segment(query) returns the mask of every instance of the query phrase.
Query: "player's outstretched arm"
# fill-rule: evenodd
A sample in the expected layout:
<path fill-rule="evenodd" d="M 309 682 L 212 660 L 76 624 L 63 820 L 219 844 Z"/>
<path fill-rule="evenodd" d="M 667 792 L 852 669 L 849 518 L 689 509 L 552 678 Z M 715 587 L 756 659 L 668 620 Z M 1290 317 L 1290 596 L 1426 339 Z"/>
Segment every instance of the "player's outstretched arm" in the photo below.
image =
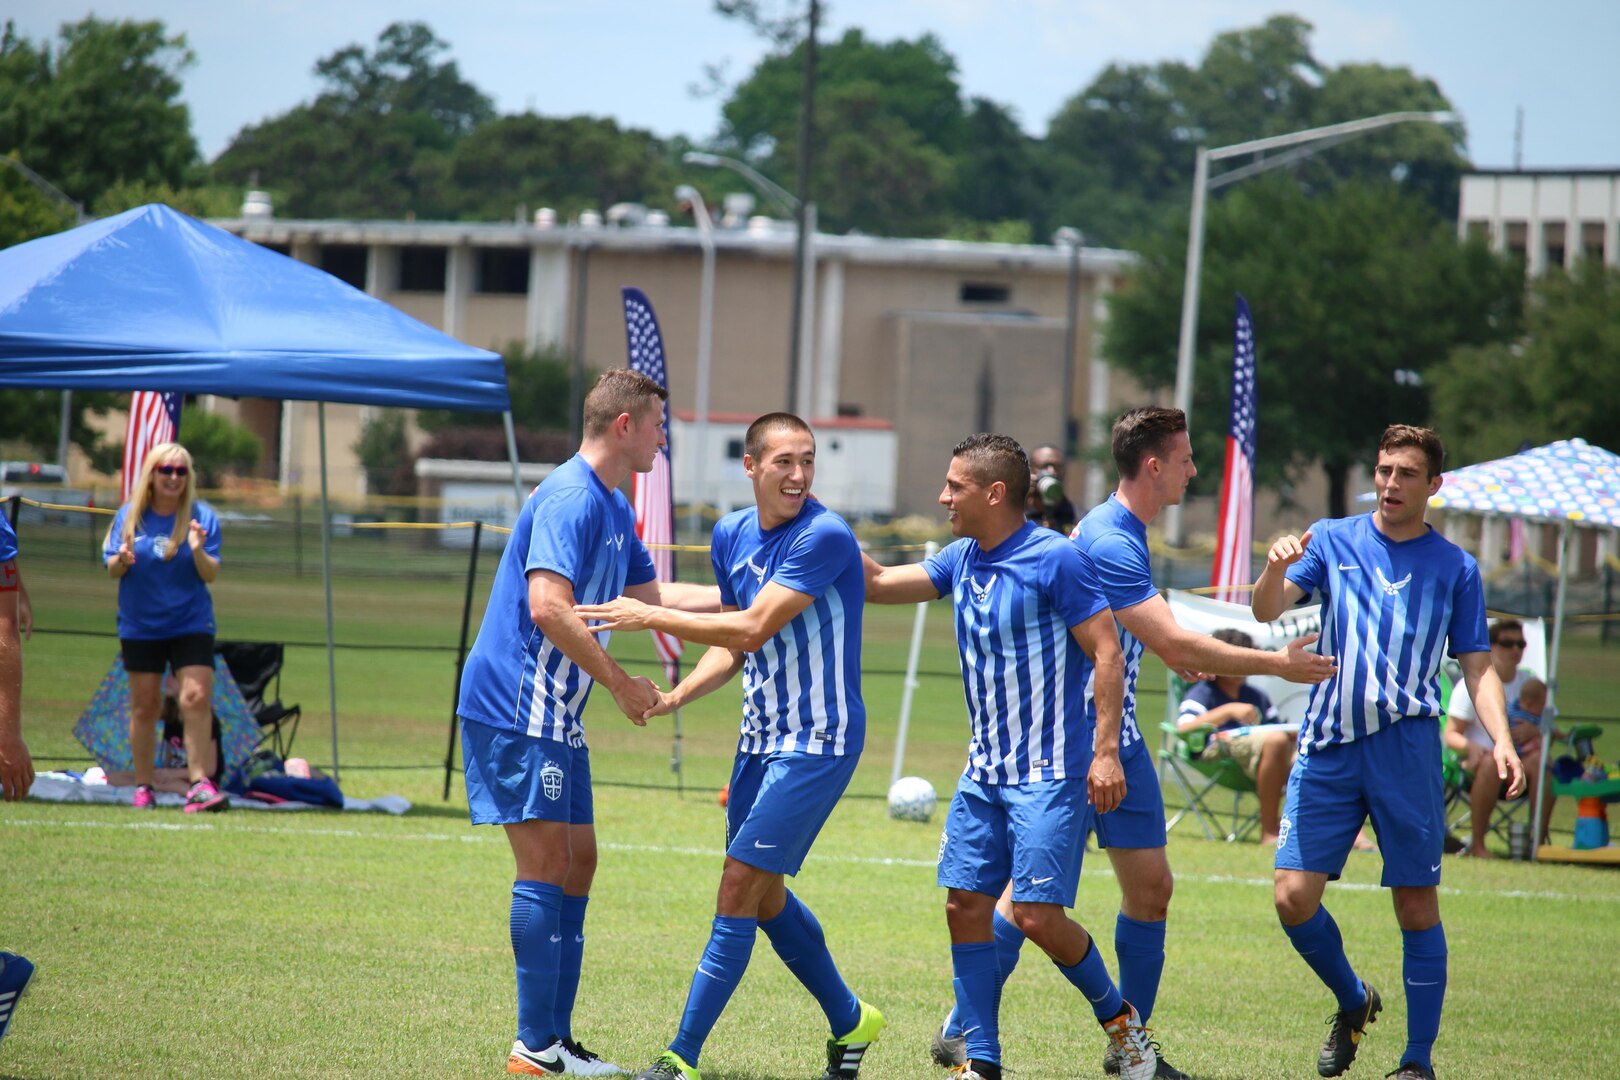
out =
<path fill-rule="evenodd" d="M 530 617 L 550 641 L 596 681 L 608 689 L 624 714 L 639 726 L 644 725 L 643 714 L 658 704 L 659 689 L 647 677 L 631 677 L 610 657 L 574 611 L 574 594 L 571 581 L 554 572 L 536 569 L 528 574 Z"/>
<path fill-rule="evenodd" d="M 1269 675 L 1279 676 L 1289 681 L 1309 684 L 1322 682 L 1333 674 L 1337 666 L 1334 658 L 1313 653 L 1305 648 L 1318 638 L 1313 633 L 1292 642 L 1283 649 L 1267 651 L 1238 647 L 1183 628 L 1176 621 L 1167 601 L 1155 594 L 1143 602 L 1114 613 L 1121 624 L 1173 669 L 1231 676 Z"/>
<path fill-rule="evenodd" d="M 16 589 L 0 589 L 0 795 L 7 801 L 19 800 L 26 796 L 35 777 L 32 760 L 21 733 L 20 705 L 22 676 L 22 653 L 18 625 Z M 15 579 L 15 562 L 8 559 L 0 568 L 0 583 Z"/>
<path fill-rule="evenodd" d="M 1302 537 L 1287 534 L 1275 541 L 1268 552 L 1266 565 L 1251 594 L 1251 608 L 1255 618 L 1262 622 L 1270 622 L 1280 617 L 1288 608 L 1305 596 L 1304 590 L 1286 579 L 1287 568 L 1301 560 L 1312 535 L 1308 530 Z"/>
<path fill-rule="evenodd" d="M 1525 790 L 1526 782 L 1522 764 L 1513 745 L 1506 714 L 1505 694 L 1500 679 L 1491 663 L 1489 652 L 1460 653 L 1457 658 L 1462 669 L 1465 684 L 1477 716 L 1477 722 L 1482 724 L 1493 740 L 1493 755 L 1500 780 L 1509 781 L 1508 797 L 1515 798 Z"/>
<path fill-rule="evenodd" d="M 941 595 L 921 563 L 887 567 L 879 564 L 863 551 L 862 558 L 866 589 L 866 599 L 870 602 L 882 604 L 896 604 L 917 603 L 938 599 Z"/>
<path fill-rule="evenodd" d="M 1088 795 L 1098 813 L 1107 813 L 1116 808 L 1126 795 L 1126 782 L 1119 756 L 1124 690 L 1124 663 L 1112 611 L 1106 608 L 1071 629 L 1072 636 L 1093 661 L 1095 669 L 1093 692 L 1097 713 L 1093 763 L 1087 775 Z"/>
<path fill-rule="evenodd" d="M 676 582 L 661 582 L 655 580 L 624 588 L 624 594 L 649 605 L 675 609 L 689 612 L 710 613 L 722 611 L 724 606 L 718 586 Z"/>
<path fill-rule="evenodd" d="M 717 613 L 692 613 L 652 607 L 629 597 L 621 597 L 601 605 L 581 605 L 574 609 L 578 616 L 595 624 L 594 629 L 627 630 L 654 629 L 675 635 L 685 641 L 750 652 L 758 649 L 814 601 L 814 597 L 771 581 L 766 583 L 748 608 L 734 608 Z"/>
<path fill-rule="evenodd" d="M 666 714 L 703 697 L 729 682 L 742 667 L 744 658 L 742 652 L 712 645 L 706 650 L 692 670 L 674 689 L 660 695 L 660 704 L 644 714 L 644 720 Z"/>

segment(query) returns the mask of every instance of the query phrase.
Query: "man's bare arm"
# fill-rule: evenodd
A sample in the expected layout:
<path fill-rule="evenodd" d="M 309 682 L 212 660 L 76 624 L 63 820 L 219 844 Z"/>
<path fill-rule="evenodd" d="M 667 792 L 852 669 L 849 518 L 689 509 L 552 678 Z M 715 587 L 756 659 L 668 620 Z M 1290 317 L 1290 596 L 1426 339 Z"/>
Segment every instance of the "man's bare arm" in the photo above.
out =
<path fill-rule="evenodd" d="M 1173 669 L 1233 676 L 1268 675 L 1299 683 L 1319 683 L 1330 677 L 1337 668 L 1334 658 L 1313 653 L 1305 647 L 1317 640 L 1317 635 L 1311 634 L 1291 642 L 1282 649 L 1267 651 L 1234 646 L 1183 628 L 1176 622 L 1168 604 L 1161 596 L 1155 595 L 1143 602 L 1115 612 L 1115 617 L 1139 640 Z"/>

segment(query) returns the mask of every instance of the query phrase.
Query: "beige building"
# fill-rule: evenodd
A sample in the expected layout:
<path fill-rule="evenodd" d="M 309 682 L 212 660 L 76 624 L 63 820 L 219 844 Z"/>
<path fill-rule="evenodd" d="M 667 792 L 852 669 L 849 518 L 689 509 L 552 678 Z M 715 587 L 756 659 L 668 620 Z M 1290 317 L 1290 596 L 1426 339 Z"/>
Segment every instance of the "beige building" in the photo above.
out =
<path fill-rule="evenodd" d="M 1458 227 L 1459 238 L 1486 236 L 1496 251 L 1511 251 L 1525 258 L 1528 273 L 1535 277 L 1551 266 L 1571 267 L 1578 258 L 1595 258 L 1612 266 L 1620 265 L 1620 169 L 1573 169 L 1565 170 L 1484 170 L 1462 177 Z"/>

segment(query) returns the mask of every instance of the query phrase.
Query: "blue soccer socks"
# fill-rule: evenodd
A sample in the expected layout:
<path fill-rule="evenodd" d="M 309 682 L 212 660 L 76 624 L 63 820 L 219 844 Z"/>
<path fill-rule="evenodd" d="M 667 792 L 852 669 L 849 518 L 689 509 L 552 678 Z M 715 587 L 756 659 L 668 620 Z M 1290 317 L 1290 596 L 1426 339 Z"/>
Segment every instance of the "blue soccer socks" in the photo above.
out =
<path fill-rule="evenodd" d="M 998 965 L 996 945 L 992 942 L 952 944 L 953 985 L 956 999 L 955 1015 L 961 1035 L 965 1038 L 965 1056 L 972 1061 L 1001 1063 L 999 1036 L 998 1016 L 1001 981 Z"/>
<path fill-rule="evenodd" d="M 1442 924 L 1420 931 L 1403 931 L 1403 977 L 1407 1001 L 1408 1044 L 1400 1059 L 1402 1063 L 1415 1062 L 1432 1069 L 1431 1052 L 1438 1032 L 1447 982 L 1448 949 Z"/>
<path fill-rule="evenodd" d="M 1001 984 L 1004 984 L 1018 965 L 1021 949 L 1026 939 L 1022 931 L 997 909 L 993 916 L 993 930 Z M 944 1023 L 943 1034 L 949 1038 L 961 1037 L 961 1030 L 954 1007 Z"/>
<path fill-rule="evenodd" d="M 1143 921 L 1130 918 L 1122 912 L 1117 915 L 1115 939 L 1116 953 L 1119 970 L 1119 989 L 1123 997 L 1138 1011 L 1142 1025 L 1147 1024 L 1153 1012 L 1165 960 L 1165 920 Z"/>
<path fill-rule="evenodd" d="M 714 917 L 710 940 L 696 968 L 677 1036 L 668 1049 L 691 1067 L 696 1068 L 703 1044 L 739 983 L 748 965 L 756 935 L 757 922 L 754 918 L 718 916 Z"/>
<path fill-rule="evenodd" d="M 1099 1022 L 1106 1022 L 1114 1019 L 1125 1011 L 1124 998 L 1107 971 L 1104 962 L 1093 938 L 1085 955 L 1078 963 L 1068 967 L 1054 963 L 1058 970 L 1087 998 Z"/>
<path fill-rule="evenodd" d="M 588 897 L 563 895 L 561 903 L 559 929 L 561 936 L 557 986 L 555 998 L 553 1032 L 558 1039 L 572 1040 L 571 1019 L 580 980 L 585 939 L 583 929 Z"/>
<path fill-rule="evenodd" d="M 548 1047 L 555 1039 L 553 1025 L 562 937 L 560 933 L 560 911 L 563 899 L 561 886 L 538 881 L 518 880 L 513 885 L 510 918 L 511 940 L 515 962 L 518 1004 L 518 1040 L 532 1048 Z"/>
<path fill-rule="evenodd" d="M 861 1020 L 859 1003 L 842 978 L 827 948 L 824 933 L 815 915 L 789 890 L 784 909 L 777 917 L 759 924 L 782 962 L 801 982 L 822 1008 L 835 1038 L 854 1029 Z"/>
<path fill-rule="evenodd" d="M 1283 927 L 1295 949 L 1334 995 L 1341 1010 L 1354 1011 L 1364 1004 L 1366 996 L 1362 983 L 1353 970 L 1345 953 L 1341 933 L 1324 906 L 1319 906 L 1316 912 L 1301 925 Z"/>

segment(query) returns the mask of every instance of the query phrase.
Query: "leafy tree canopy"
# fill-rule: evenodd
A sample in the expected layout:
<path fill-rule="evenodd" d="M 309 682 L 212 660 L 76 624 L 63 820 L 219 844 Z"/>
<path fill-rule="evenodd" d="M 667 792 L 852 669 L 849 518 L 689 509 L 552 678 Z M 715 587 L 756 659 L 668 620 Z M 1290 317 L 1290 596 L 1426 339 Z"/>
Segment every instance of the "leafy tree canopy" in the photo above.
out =
<path fill-rule="evenodd" d="M 1279 485 L 1291 468 L 1319 463 L 1330 476 L 1329 515 L 1345 514 L 1347 470 L 1368 458 L 1383 427 L 1392 422 L 1425 423 L 1430 413 L 1425 374 L 1455 347 L 1507 341 L 1517 332 L 1522 291 L 1522 267 L 1478 244 L 1458 245 L 1453 226 L 1437 220 L 1422 200 L 1391 182 L 1343 184 L 1328 192 L 1307 193 L 1294 179 L 1274 175 L 1239 187 L 1211 204 L 1208 214 L 1192 420 L 1195 451 L 1206 464 L 1218 460 L 1229 405 L 1234 293 L 1244 293 L 1255 317 L 1259 430 L 1257 473 L 1260 484 Z M 1113 298 L 1107 341 L 1108 358 L 1154 388 L 1174 383 L 1186 237 L 1182 234 L 1164 236 L 1147 247 L 1138 274 Z"/>
<path fill-rule="evenodd" d="M 1465 465 L 1517 452 L 1526 443 L 1536 445 L 1577 436 L 1611 450 L 1620 449 L 1620 362 L 1620 270 L 1604 266 L 1597 258 L 1583 258 L 1570 273 L 1555 268 L 1534 283 L 1529 300 L 1524 334 L 1515 341 L 1458 347 L 1430 375 L 1434 422 L 1445 438 L 1451 462 Z"/>
<path fill-rule="evenodd" d="M 187 107 L 180 101 L 181 75 L 195 60 L 183 34 L 169 37 L 161 21 L 103 20 L 92 15 L 61 27 L 56 42 L 34 42 L 18 35 L 9 20 L 0 34 L 0 152 L 15 152 L 26 164 L 79 202 L 89 205 L 118 181 L 181 185 L 191 178 L 199 158 Z"/>

